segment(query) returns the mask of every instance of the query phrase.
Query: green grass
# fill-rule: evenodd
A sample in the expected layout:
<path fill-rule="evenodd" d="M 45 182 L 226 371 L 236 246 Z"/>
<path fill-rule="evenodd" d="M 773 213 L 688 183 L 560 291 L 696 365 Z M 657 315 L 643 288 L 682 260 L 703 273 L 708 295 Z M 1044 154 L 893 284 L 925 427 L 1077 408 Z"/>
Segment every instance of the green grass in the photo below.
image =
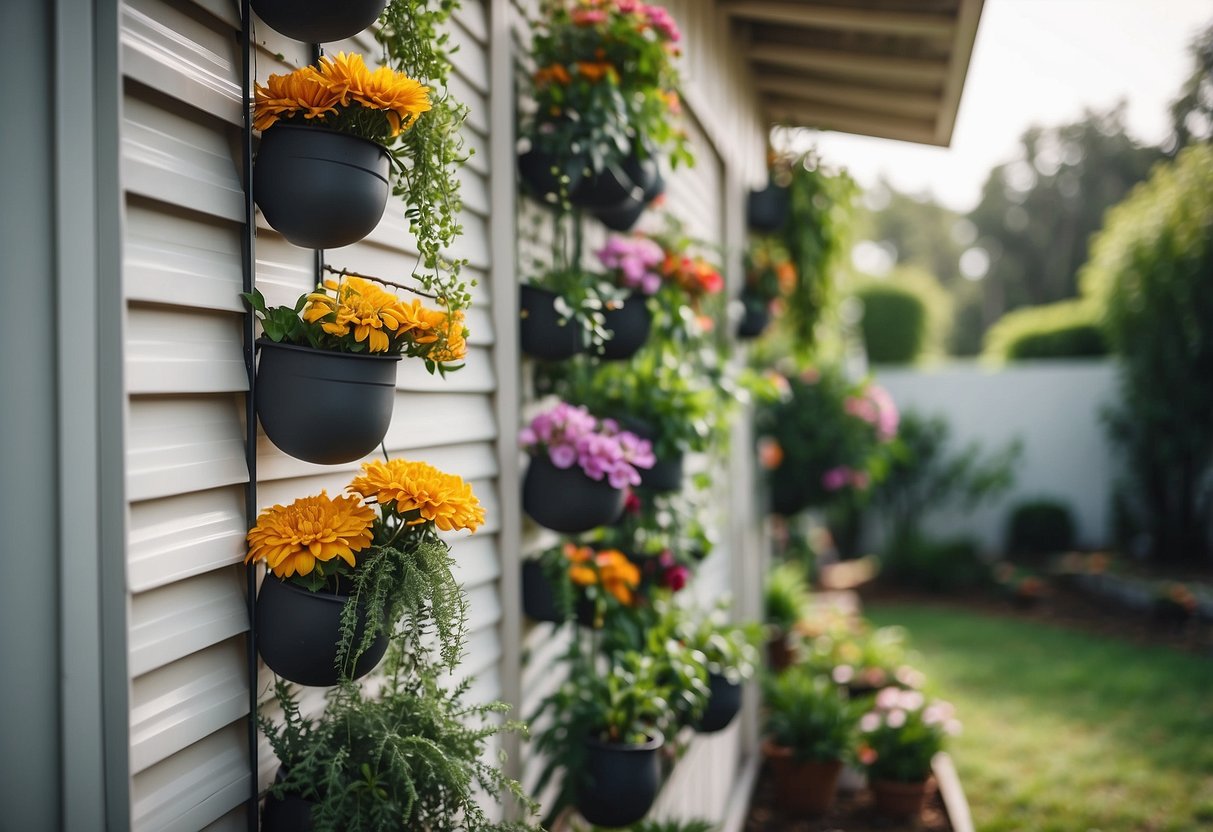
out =
<path fill-rule="evenodd" d="M 1068 832 L 1138 830 L 1213 830 L 1213 659 L 1160 648 L 1148 648 L 1032 622 L 930 606 L 882 605 L 865 610 L 876 625 L 903 624 L 909 629 L 916 665 L 929 675 L 931 692 L 954 703 L 965 729 L 950 747 L 979 831 Z"/>

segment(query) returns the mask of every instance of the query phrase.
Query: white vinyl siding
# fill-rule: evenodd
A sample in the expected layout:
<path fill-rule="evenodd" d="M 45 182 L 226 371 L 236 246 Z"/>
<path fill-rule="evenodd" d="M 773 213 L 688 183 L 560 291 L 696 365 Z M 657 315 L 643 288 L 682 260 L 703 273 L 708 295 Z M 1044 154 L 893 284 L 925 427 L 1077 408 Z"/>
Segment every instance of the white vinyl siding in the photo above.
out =
<path fill-rule="evenodd" d="M 238 4 L 216 0 L 127 0 L 123 10 L 124 111 L 121 176 L 125 194 L 124 279 L 128 319 L 124 356 L 129 406 L 127 449 L 131 789 L 133 827 L 148 830 L 243 829 L 254 767 L 263 785 L 275 766 L 263 741 L 257 763 L 248 758 L 244 535 L 245 435 L 243 396 L 248 382 L 242 357 L 241 241 L 244 230 L 240 158 L 241 108 Z M 486 700 L 500 695 L 499 499 L 492 352 L 495 340 L 489 303 L 488 90 L 486 7 L 475 0 L 467 0 L 450 30 L 457 50 L 452 92 L 472 108 L 465 135 L 475 153 L 461 174 L 465 232 L 452 253 L 470 260 L 465 275 L 480 284 L 467 322 L 471 332 L 468 367 L 442 381 L 408 358 L 400 364 L 395 414 L 385 442 L 391 455 L 423 460 L 468 478 L 487 509 L 488 521 L 476 536 L 453 539 L 458 575 L 469 595 L 471 636 L 462 673 L 477 675 L 474 696 Z M 258 507 L 327 489 L 338 493 L 357 470 L 357 464 L 325 468 L 291 459 L 258 434 Z M 400 200 L 392 199 L 383 222 L 364 242 L 326 254 L 329 263 L 402 281 L 417 261 Z M 259 221 L 256 244 L 257 284 L 271 304 L 291 301 L 313 285 L 312 252 L 291 246 Z M 306 61 L 307 48 L 255 21 L 257 79 Z M 372 61 L 382 51 L 367 34 L 325 50 L 362 51 Z M 273 677 L 262 668 L 257 690 L 266 692 Z M 315 708 L 319 692 L 308 691 L 307 702 Z"/>

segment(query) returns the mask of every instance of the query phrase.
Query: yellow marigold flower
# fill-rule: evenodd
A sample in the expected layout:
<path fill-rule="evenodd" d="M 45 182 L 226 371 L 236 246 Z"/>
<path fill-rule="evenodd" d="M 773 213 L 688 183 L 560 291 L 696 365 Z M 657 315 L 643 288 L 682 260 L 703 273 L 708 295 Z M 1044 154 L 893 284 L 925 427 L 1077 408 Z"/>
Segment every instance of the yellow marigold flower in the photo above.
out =
<path fill-rule="evenodd" d="M 473 493 L 470 485 L 457 475 L 447 474 L 425 463 L 395 459 L 385 462 L 375 461 L 363 464 L 363 473 L 352 481 L 347 490 L 356 493 L 382 506 L 390 507 L 405 517 L 415 512 L 416 516 L 408 520 L 410 526 L 431 520 L 440 529 L 445 531 L 466 529 L 474 532 L 485 519 L 484 509 Z"/>
<path fill-rule="evenodd" d="M 595 553 L 591 547 L 578 547 L 566 543 L 564 554 L 571 564 L 567 574 L 574 585 L 585 586 L 599 584 L 622 604 L 631 605 L 634 599 L 633 591 L 641 584 L 641 574 L 639 568 L 618 550 L 605 550 Z"/>
<path fill-rule="evenodd" d="M 302 316 L 304 321 L 310 323 L 323 320 L 322 327 L 325 332 L 340 337 L 348 335 L 352 328 L 355 341 L 359 343 L 367 342 L 370 352 L 386 352 L 391 344 L 389 333 L 398 333 L 409 317 L 400 299 L 370 281 L 350 276 L 339 283 L 330 279 L 324 282 L 325 291 L 310 294 Z"/>
<path fill-rule="evenodd" d="M 311 574 L 317 561 L 325 562 L 338 556 L 352 567 L 357 565 L 354 553 L 370 547 L 375 513 L 356 498 L 343 496 L 331 499 L 322 491 L 320 495 L 297 499 L 289 506 L 276 505 L 260 514 L 256 524 L 247 534 L 249 549 L 245 564 L 262 559 L 279 578 Z"/>
<path fill-rule="evenodd" d="M 369 70 L 361 55 L 341 53 L 334 58 L 321 58 L 319 73 L 330 85 L 333 92 L 339 95 L 341 104 L 346 105 L 352 100 L 368 108 L 383 111 L 388 119 L 394 136 L 409 128 L 421 114 L 430 110 L 429 88 L 417 81 L 388 67 Z"/>
<path fill-rule="evenodd" d="M 566 558 L 572 564 L 567 572 L 571 581 L 580 586 L 586 586 L 596 584 L 598 580 L 598 573 L 589 563 L 594 557 L 594 551 L 589 547 L 578 547 L 571 543 L 566 543 L 563 552 Z"/>
<path fill-rule="evenodd" d="M 443 314 L 443 321 L 440 326 L 443 331 L 443 341 L 441 347 L 430 352 L 428 357 L 432 360 L 439 363 L 451 363 L 464 360 L 467 354 L 466 331 L 464 324 L 464 314 L 462 310 L 457 310 L 449 316 Z"/>
<path fill-rule="evenodd" d="M 265 86 L 255 84 L 254 127 L 259 130 L 265 130 L 273 125 L 283 116 L 290 117 L 302 111 L 306 119 L 321 118 L 330 113 L 335 113 L 340 97 L 333 92 L 326 80 L 311 67 L 305 67 L 285 75 L 270 75 Z"/>

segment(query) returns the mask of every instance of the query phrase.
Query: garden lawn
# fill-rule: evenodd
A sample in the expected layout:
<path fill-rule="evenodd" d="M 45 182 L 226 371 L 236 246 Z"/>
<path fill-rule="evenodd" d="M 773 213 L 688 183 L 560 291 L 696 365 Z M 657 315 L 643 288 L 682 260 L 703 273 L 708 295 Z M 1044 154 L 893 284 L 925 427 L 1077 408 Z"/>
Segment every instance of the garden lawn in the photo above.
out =
<path fill-rule="evenodd" d="M 1019 830 L 1068 832 L 1138 830 L 1213 830 L 1213 659 L 1162 648 L 1147 648 L 1025 620 L 925 605 L 886 604 L 868 607 L 865 614 L 877 625 L 901 624 L 908 628 L 917 666 L 928 674 L 930 692 L 955 703 L 965 730 L 949 746 L 980 832 Z"/>

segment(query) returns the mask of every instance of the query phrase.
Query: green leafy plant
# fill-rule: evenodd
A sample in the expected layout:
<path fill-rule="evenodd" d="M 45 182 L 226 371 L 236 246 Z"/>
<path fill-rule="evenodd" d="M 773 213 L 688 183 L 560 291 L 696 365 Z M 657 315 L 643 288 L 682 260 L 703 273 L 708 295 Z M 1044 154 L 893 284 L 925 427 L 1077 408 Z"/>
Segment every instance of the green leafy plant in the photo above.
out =
<path fill-rule="evenodd" d="M 390 0 L 375 35 L 383 46 L 389 63 L 398 70 L 421 79 L 430 87 L 431 110 L 401 139 L 412 163 L 394 185 L 395 194 L 404 200 L 411 231 L 417 242 L 421 271 L 413 274 L 425 291 L 439 299 L 451 311 L 469 307 L 472 294 L 459 275 L 467 260 L 449 257 L 450 246 L 464 230 L 457 217 L 462 207 L 457 171 L 473 152 L 465 146 L 461 131 L 469 109 L 450 94 L 451 54 L 459 47 L 451 45 L 449 33 L 444 30 L 451 15 L 461 4 L 456 0 Z"/>
<path fill-rule="evenodd" d="M 810 601 L 808 582 L 804 568 L 797 562 L 787 562 L 777 566 L 767 574 L 764 591 L 764 610 L 767 623 L 784 633 L 791 632 L 808 613 Z"/>
<path fill-rule="evenodd" d="M 764 679 L 764 694 L 767 707 L 766 734 L 775 744 L 792 750 L 794 759 L 801 761 L 824 761 L 845 759 L 853 747 L 855 715 L 843 692 L 827 677 L 819 675 L 807 667 L 795 666 L 779 674 Z"/>
<path fill-rule="evenodd" d="M 881 557 L 881 577 L 889 582 L 930 592 L 953 593 L 982 588 L 990 583 L 990 568 L 981 557 L 978 544 L 973 539 L 962 537 L 935 539 L 919 533 L 900 537 L 888 545 Z"/>
<path fill-rule="evenodd" d="M 1074 540 L 1074 523 L 1072 513 L 1067 504 L 1059 500 L 1041 498 L 1018 503 L 1011 510 L 1007 524 L 1006 547 L 1008 555 L 1042 555 L 1062 553 L 1072 548 Z"/>
<path fill-rule="evenodd" d="M 947 736 L 961 730 L 951 705 L 942 701 L 929 702 L 918 691 L 887 688 L 877 693 L 872 709 L 859 718 L 860 745 L 857 755 L 872 779 L 912 783 L 924 781 L 930 776 L 932 758 L 943 749 Z"/>
<path fill-rule="evenodd" d="M 385 677 L 374 698 L 352 683 L 331 690 L 324 712 L 314 717 L 304 716 L 294 687 L 279 679 L 273 696 L 281 710 L 281 722 L 259 710 L 257 722 L 282 766 L 280 777 L 268 791 L 280 799 L 292 794 L 314 802 L 311 818 L 317 832 L 352 832 L 409 829 L 455 832 L 537 832 L 538 827 L 525 821 L 492 822 L 477 801 L 478 791 L 494 800 L 513 799 L 531 816 L 538 808 L 488 754 L 488 740 L 504 732 L 525 733 L 525 725 L 510 721 L 499 724 L 499 717 L 509 710 L 505 704 L 471 705 L 465 701 L 470 679 L 448 688 L 415 649 L 396 642 L 388 656 Z"/>
<path fill-rule="evenodd" d="M 913 362 L 921 353 L 926 343 L 928 320 L 927 307 L 921 297 L 912 290 L 892 282 L 866 284 L 854 293 L 863 305 L 861 329 L 868 360 L 878 364 L 904 364 Z"/>
<path fill-rule="evenodd" d="M 724 601 L 696 619 L 687 618 L 680 630 L 680 641 L 688 647 L 702 653 L 708 672 L 725 678 L 731 683 L 737 683 L 753 677 L 759 661 L 758 646 L 763 639 L 763 629 L 757 622 L 735 623 L 729 620 L 729 603 Z"/>

